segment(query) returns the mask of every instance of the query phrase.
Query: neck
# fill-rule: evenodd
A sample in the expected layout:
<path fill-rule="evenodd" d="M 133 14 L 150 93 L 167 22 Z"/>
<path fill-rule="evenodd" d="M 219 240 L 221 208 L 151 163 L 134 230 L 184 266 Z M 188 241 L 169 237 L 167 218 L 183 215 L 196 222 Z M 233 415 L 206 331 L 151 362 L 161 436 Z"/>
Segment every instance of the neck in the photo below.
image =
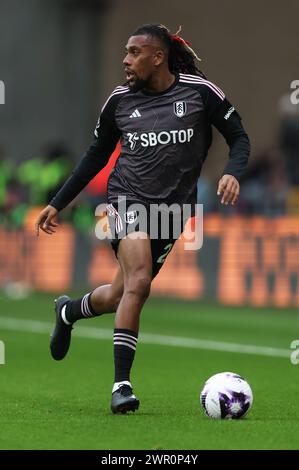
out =
<path fill-rule="evenodd" d="M 152 77 L 149 82 L 144 88 L 146 91 L 153 92 L 162 92 L 168 89 L 174 83 L 175 79 L 175 75 L 173 75 L 168 69 L 167 72 L 162 74 L 158 74 Z"/>

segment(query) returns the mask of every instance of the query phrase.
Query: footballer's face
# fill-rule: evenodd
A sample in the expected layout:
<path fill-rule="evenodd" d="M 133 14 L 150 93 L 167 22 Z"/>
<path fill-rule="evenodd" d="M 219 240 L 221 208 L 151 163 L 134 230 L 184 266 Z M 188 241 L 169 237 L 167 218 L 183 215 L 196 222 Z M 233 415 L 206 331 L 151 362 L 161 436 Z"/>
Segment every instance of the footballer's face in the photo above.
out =
<path fill-rule="evenodd" d="M 123 62 L 125 69 L 127 84 L 131 89 L 137 90 L 145 87 L 150 84 L 153 77 L 156 73 L 160 66 L 166 59 L 166 53 L 163 49 L 163 47 L 157 39 L 146 35 L 140 35 L 138 36 L 131 36 L 128 41 L 126 48 L 126 55 Z"/>

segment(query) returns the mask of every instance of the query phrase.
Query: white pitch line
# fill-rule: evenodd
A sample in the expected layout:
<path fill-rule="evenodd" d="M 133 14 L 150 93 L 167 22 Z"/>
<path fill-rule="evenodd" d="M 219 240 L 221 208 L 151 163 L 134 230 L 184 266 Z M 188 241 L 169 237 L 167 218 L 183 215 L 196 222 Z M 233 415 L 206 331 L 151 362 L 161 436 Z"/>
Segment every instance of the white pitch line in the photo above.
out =
<path fill-rule="evenodd" d="M 208 340 L 192 338 L 180 337 L 142 333 L 140 337 L 141 342 L 147 344 L 155 344 L 178 347 L 219 351 L 225 352 L 251 354 L 264 356 L 290 358 L 290 350 L 277 348 L 243 344 Z M 19 331 L 33 333 L 50 334 L 53 328 L 53 324 L 34 320 L 26 320 L 14 318 L 0 317 L 0 328 L 7 330 Z M 102 329 L 94 327 L 76 326 L 74 330 L 75 336 L 86 338 L 112 340 L 113 333 L 112 329 Z"/>

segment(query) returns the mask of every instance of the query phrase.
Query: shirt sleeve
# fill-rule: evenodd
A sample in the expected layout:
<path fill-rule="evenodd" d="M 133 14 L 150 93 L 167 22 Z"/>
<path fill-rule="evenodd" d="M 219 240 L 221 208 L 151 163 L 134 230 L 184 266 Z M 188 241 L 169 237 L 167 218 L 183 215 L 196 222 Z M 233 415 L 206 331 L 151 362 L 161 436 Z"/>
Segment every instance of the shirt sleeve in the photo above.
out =
<path fill-rule="evenodd" d="M 117 97 L 112 97 L 103 107 L 94 132 L 94 138 L 88 149 L 74 169 L 71 175 L 59 191 L 49 203 L 59 211 L 66 207 L 84 188 L 106 165 L 110 157 L 113 152 L 120 137 L 120 132 L 115 121 L 115 109 L 118 102 Z"/>
<path fill-rule="evenodd" d="M 223 135 L 229 147 L 229 160 L 222 174 L 232 174 L 238 181 L 246 169 L 250 152 L 250 142 L 248 136 L 243 127 L 240 116 L 232 104 L 227 99 L 222 90 L 211 82 L 208 82 L 209 85 L 201 86 L 201 92 L 204 103 L 205 109 L 209 123 L 216 127 L 219 132 Z"/>

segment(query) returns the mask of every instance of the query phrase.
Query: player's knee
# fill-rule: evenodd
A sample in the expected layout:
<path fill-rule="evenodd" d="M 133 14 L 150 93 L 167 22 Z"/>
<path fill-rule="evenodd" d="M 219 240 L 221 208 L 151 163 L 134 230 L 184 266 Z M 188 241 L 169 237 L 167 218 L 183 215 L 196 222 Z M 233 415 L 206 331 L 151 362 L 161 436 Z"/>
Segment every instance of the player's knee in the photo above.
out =
<path fill-rule="evenodd" d="M 130 276 L 126 284 L 127 284 L 125 290 L 127 294 L 132 295 L 133 295 L 139 299 L 142 300 L 146 299 L 149 295 L 150 294 L 151 282 L 151 275 L 145 271 L 146 272 L 142 271 L 138 273 L 137 272 L 134 276 Z"/>

